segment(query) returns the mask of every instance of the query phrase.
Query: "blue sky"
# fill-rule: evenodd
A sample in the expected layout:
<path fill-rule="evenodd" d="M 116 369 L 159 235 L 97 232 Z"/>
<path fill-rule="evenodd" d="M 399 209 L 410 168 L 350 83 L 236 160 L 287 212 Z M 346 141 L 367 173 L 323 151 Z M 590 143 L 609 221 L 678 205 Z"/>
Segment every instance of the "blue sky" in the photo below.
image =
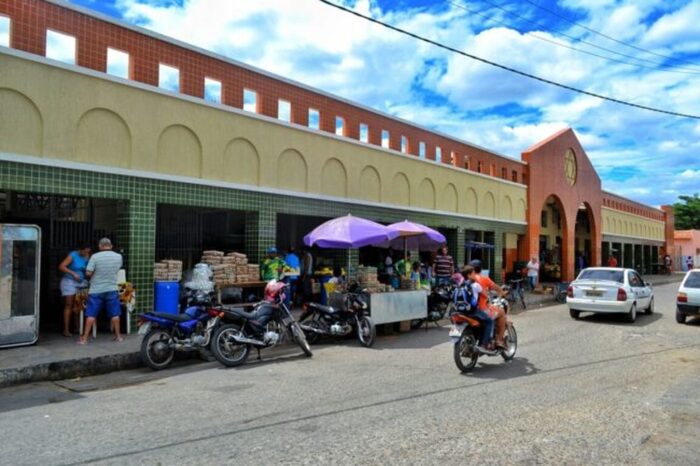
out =
<path fill-rule="evenodd" d="M 343 13 L 314 0 L 72 0 L 75 3 L 422 124 L 517 158 L 531 145 L 564 127 L 573 127 L 603 180 L 604 188 L 653 205 L 673 202 L 678 195 L 700 192 L 700 121 L 651 113 L 572 93 L 502 71 L 414 40 Z M 562 83 L 636 103 L 700 115 L 700 0 L 479 0 L 336 0 L 359 11 L 462 50 Z"/>

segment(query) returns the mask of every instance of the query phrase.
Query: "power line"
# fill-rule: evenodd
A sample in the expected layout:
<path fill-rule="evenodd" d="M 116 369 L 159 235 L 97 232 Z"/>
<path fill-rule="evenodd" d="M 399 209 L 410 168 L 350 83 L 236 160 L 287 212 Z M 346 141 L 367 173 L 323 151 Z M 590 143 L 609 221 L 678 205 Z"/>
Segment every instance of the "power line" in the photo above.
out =
<path fill-rule="evenodd" d="M 654 65 L 654 69 L 658 71 L 662 71 L 678 73 L 693 74 L 700 74 L 700 69 L 683 68 L 651 60 L 630 55 L 613 50 L 576 37 L 560 31 L 557 34 L 575 41 L 603 51 L 637 61 L 650 63 Z M 534 25 L 539 28 L 546 29 L 544 25 L 534 21 L 515 12 L 509 10 L 500 5 L 494 3 L 488 0 L 481 0 L 481 1 L 510 15 Z M 638 64 L 628 63 L 631 65 L 647 68 L 651 67 Z M 456 6 L 461 7 L 461 5 L 451 1 L 447 2 Z M 666 70 L 658 70 L 659 66 L 661 68 L 671 68 Z"/>
<path fill-rule="evenodd" d="M 683 62 L 694 65 L 697 65 L 689 60 L 673 57 L 655 52 L 617 39 L 611 36 L 591 28 L 585 25 L 572 20 L 566 16 L 544 6 L 538 4 L 530 0 L 523 0 L 528 3 L 561 19 L 570 24 L 574 25 L 594 34 L 602 37 L 614 42 L 642 52 L 654 55 L 667 60 Z"/>
<path fill-rule="evenodd" d="M 689 74 L 700 75 L 700 70 L 694 71 L 687 69 L 660 69 L 657 67 L 665 65 L 654 62 L 656 66 L 649 66 L 637 63 L 631 63 L 627 61 L 599 54 L 572 46 L 555 40 L 544 37 L 534 32 L 529 32 L 528 35 L 533 38 L 575 51 L 610 61 L 626 65 L 649 69 L 652 70 L 673 73 Z M 471 9 L 451 0 L 447 0 L 447 2 L 458 8 L 473 14 L 483 17 L 492 22 L 511 28 L 509 24 L 503 21 L 491 17 L 483 13 Z M 571 36 L 561 34 L 579 42 L 581 41 Z M 620 54 L 611 50 L 611 52 L 624 56 L 629 57 L 628 55 Z M 606 51 L 609 49 L 601 48 Z"/>
<path fill-rule="evenodd" d="M 327 0 L 318 0 L 320 2 L 345 12 L 392 30 L 437 47 L 507 71 L 516 74 L 574 92 L 627 106 L 664 114 L 680 117 L 700 120 L 700 115 L 686 114 L 642 105 L 591 92 L 534 75 L 499 63 L 468 53 L 411 32 L 393 25 L 389 24 Z"/>

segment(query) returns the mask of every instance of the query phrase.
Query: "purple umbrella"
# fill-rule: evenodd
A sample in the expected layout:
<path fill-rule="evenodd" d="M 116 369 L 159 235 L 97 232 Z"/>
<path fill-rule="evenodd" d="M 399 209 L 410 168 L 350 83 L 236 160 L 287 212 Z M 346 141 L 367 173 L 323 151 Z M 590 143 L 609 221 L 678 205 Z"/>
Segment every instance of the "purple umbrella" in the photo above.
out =
<path fill-rule="evenodd" d="M 392 240 L 386 241 L 376 245 L 380 247 L 388 247 L 396 249 L 404 248 L 404 262 L 407 258 L 409 249 L 430 250 L 438 247 L 446 242 L 445 236 L 437 231 L 424 225 L 403 220 L 405 221 L 392 224 L 387 227 L 390 231 L 396 232 L 398 236 Z M 405 267 L 405 275 L 409 276 L 409 268 Z"/>
<path fill-rule="evenodd" d="M 317 246 L 323 248 L 356 248 L 392 240 L 399 234 L 389 229 L 385 226 L 360 217 L 356 217 L 349 215 L 330 220 L 324 223 L 316 228 L 304 237 L 304 243 L 308 246 Z"/>

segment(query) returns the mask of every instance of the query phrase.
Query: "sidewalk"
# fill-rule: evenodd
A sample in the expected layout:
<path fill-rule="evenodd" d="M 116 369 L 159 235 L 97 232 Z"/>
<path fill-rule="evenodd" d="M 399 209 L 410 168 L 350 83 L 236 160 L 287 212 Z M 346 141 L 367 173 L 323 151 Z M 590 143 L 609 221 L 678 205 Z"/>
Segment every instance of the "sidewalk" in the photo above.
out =
<path fill-rule="evenodd" d="M 0 388 L 15 385 L 42 381 L 81 377 L 134 368 L 141 365 L 139 354 L 141 336 L 134 335 L 125 336 L 125 340 L 120 343 L 114 342 L 108 333 L 97 334 L 97 339 L 91 341 L 89 345 L 76 345 L 77 337 L 67 338 L 60 335 L 43 335 L 35 345 L 0 350 Z"/>
<path fill-rule="evenodd" d="M 536 308 L 540 308 L 552 306 L 560 304 L 554 300 L 554 295 L 550 294 L 536 294 L 529 292 L 525 292 L 525 298 L 528 309 Z M 686 273 L 683 272 L 677 272 L 670 275 L 647 275 L 643 276 L 644 280 L 651 283 L 652 287 L 665 285 L 671 283 L 680 283 Z M 515 312 L 522 312 L 516 304 Z M 544 284 L 548 286 L 553 284 Z"/>

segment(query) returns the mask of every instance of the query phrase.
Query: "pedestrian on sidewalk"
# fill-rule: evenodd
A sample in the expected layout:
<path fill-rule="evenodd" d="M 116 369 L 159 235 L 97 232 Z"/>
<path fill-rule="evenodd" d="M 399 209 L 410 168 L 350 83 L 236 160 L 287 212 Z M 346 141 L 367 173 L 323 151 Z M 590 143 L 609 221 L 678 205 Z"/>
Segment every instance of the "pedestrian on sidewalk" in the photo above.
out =
<path fill-rule="evenodd" d="M 527 270 L 527 276 L 531 291 L 534 290 L 537 284 L 540 266 L 539 259 L 535 256 L 533 256 L 526 266 Z"/>
<path fill-rule="evenodd" d="M 608 258 L 608 267 L 610 267 L 614 268 L 618 267 L 618 262 L 616 257 L 614 253 Z"/>
<path fill-rule="evenodd" d="M 114 340 L 118 342 L 124 341 L 120 331 L 120 319 L 121 309 L 118 291 L 118 273 L 122 266 L 123 262 L 122 256 L 112 250 L 113 246 L 109 238 L 102 238 L 99 242 L 99 252 L 91 257 L 86 268 L 86 276 L 90 281 L 87 306 L 85 313 L 86 317 L 86 323 L 84 333 L 77 342 L 82 345 L 87 344 L 89 336 L 98 314 L 105 308 L 112 321 L 112 325 L 115 335 Z"/>
<path fill-rule="evenodd" d="M 693 270 L 694 266 L 694 262 L 693 257 L 689 255 L 686 260 L 686 264 L 687 268 L 688 271 Z"/>
<path fill-rule="evenodd" d="M 61 294 L 64 300 L 63 319 L 63 336 L 68 337 L 72 337 L 71 326 L 75 297 L 79 289 L 87 286 L 85 275 L 86 269 L 91 252 L 91 247 L 89 243 L 84 243 L 75 250 L 69 253 L 59 265 L 59 269 L 63 274 L 60 284 L 60 288 Z"/>

